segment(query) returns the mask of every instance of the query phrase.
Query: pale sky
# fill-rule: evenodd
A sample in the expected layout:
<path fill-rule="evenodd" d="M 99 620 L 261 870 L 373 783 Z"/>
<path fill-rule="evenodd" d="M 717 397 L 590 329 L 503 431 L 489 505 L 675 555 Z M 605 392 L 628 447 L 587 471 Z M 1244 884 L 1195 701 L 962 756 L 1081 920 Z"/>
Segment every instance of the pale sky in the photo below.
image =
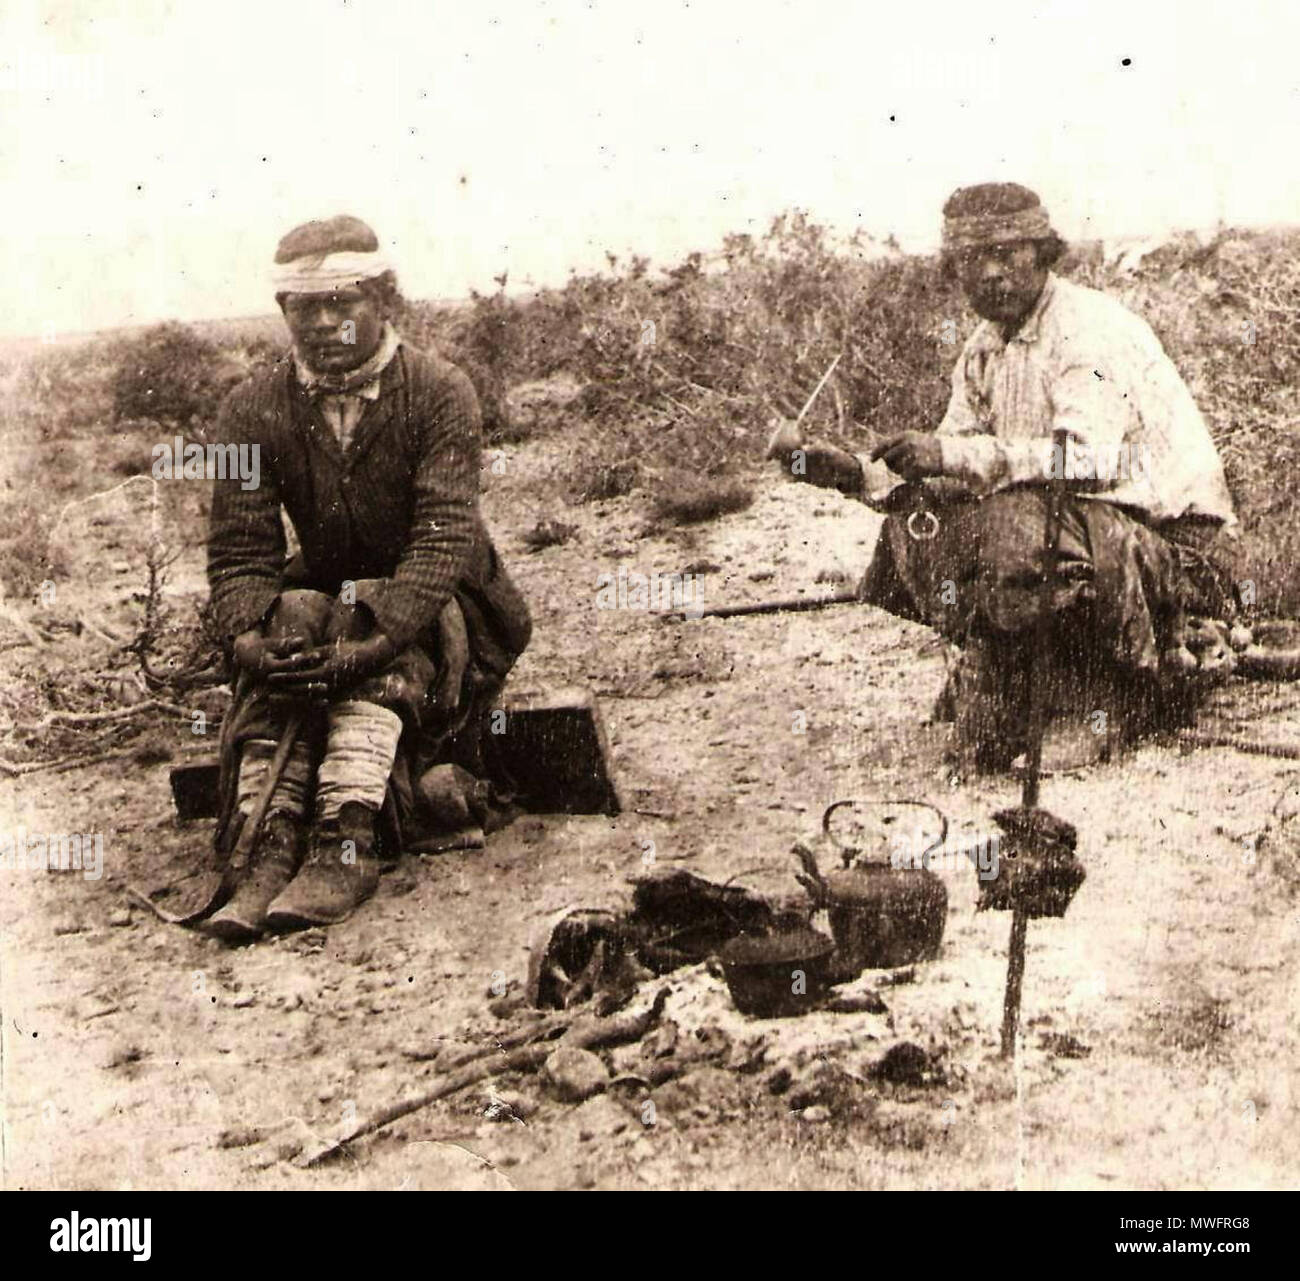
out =
<path fill-rule="evenodd" d="M 1286 0 L 1041 3 L 867 3 L 765 0 L 479 2 L 436 0 L 4 0 L 0 18 L 0 186 L 7 195 L 0 263 L 0 334 L 41 334 L 179 317 L 190 319 L 271 311 L 267 269 L 277 238 L 296 222 L 346 211 L 367 218 L 391 248 L 410 297 L 460 296 L 508 268 L 512 287 L 562 283 L 570 270 L 603 266 L 605 250 L 647 253 L 658 266 L 716 246 L 727 231 L 763 231 L 774 213 L 797 205 L 834 228 L 897 236 L 908 249 L 937 243 L 940 205 L 954 186 L 987 179 L 1018 180 L 1038 189 L 1063 236 L 1157 235 L 1175 227 L 1300 222 L 1300 169 L 1292 157 L 1300 123 L 1300 17 Z"/>

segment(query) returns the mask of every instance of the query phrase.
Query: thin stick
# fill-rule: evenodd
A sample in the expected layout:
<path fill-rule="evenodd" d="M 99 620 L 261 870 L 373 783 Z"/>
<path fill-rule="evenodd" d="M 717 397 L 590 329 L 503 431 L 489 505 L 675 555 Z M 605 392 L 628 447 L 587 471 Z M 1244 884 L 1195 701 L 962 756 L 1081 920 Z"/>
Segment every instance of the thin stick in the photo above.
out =
<path fill-rule="evenodd" d="M 548 1041 L 540 1044 L 527 1044 L 513 1049 L 498 1058 L 481 1059 L 443 1077 L 425 1091 L 382 1108 L 368 1117 L 358 1119 L 338 1138 L 327 1142 L 319 1149 L 301 1154 L 294 1163 L 303 1168 L 311 1166 L 350 1143 L 490 1076 L 515 1071 L 530 1071 L 540 1067 L 557 1047 L 557 1042 Z M 657 990 L 650 1007 L 638 1013 L 581 1023 L 575 1020 L 559 1043 L 582 1048 L 592 1048 L 638 1040 L 658 1022 L 669 993 L 667 987 Z"/>
<path fill-rule="evenodd" d="M 165 700 L 157 699 L 147 699 L 129 706 L 94 712 L 70 712 L 56 711 L 48 713 L 39 721 L 28 724 L 14 725 L 14 731 L 26 733 L 38 732 L 58 725 L 70 726 L 93 725 L 122 720 L 153 710 L 167 711 L 187 717 L 192 715 L 191 710 Z"/>
<path fill-rule="evenodd" d="M 243 823 L 239 836 L 227 862 L 236 865 L 247 860 L 266 816 L 273 795 L 280 780 L 306 714 L 304 710 L 295 709 L 288 715 L 264 780 Z M 169 924 L 191 925 L 210 915 L 216 910 L 224 878 L 224 866 L 210 870 L 198 886 L 206 896 L 189 902 L 180 910 L 174 911 L 154 900 L 152 895 L 167 887 L 155 886 L 152 892 L 133 885 L 127 885 L 127 894 Z"/>
<path fill-rule="evenodd" d="M 803 597 L 718 607 L 696 611 L 660 611 L 656 616 L 665 621 L 682 621 L 686 619 L 735 617 L 783 612 L 796 612 L 817 610 L 837 604 L 862 603 L 856 590 L 847 590 L 820 597 Z"/>
<path fill-rule="evenodd" d="M 842 353 L 834 358 L 805 402 L 793 424 L 788 426 L 783 419 L 779 420 L 767 443 L 765 458 L 775 458 L 780 452 L 776 447 L 778 442 L 794 441 L 790 448 L 797 448 L 801 439 L 798 429 L 815 400 L 842 358 Z"/>
<path fill-rule="evenodd" d="M 294 746 L 305 717 L 304 710 L 295 709 L 288 717 L 261 788 L 256 797 L 232 853 L 232 862 L 247 856 L 250 852 L 266 816 L 273 795 L 282 777 L 289 756 Z"/>
<path fill-rule="evenodd" d="M 110 760 L 132 755 L 138 749 L 132 748 L 117 749 L 79 758 L 71 757 L 53 761 L 15 764 L 5 760 L 0 760 L 0 771 L 12 777 L 18 777 L 44 771 L 59 773 L 90 766 Z"/>
<path fill-rule="evenodd" d="M 842 358 L 842 352 L 834 358 L 805 402 L 794 423 L 794 429 L 798 427 L 810 409 Z"/>
<path fill-rule="evenodd" d="M 1028 919 L 1024 907 L 1016 906 L 1013 912 L 1001 1039 L 1001 1057 L 1009 1059 L 1015 1057 L 1016 1041 L 1018 1032 Z"/>

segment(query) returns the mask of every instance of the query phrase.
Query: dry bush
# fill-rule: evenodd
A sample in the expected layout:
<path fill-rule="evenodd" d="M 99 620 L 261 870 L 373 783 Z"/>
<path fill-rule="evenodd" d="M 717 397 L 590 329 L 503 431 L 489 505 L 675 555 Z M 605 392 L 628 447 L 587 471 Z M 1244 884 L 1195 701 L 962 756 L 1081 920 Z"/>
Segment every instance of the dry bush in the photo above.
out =
<path fill-rule="evenodd" d="M 397 322 L 404 338 L 415 347 L 438 352 L 464 370 L 473 384 L 482 410 L 484 440 L 490 445 L 516 443 L 528 437 L 526 429 L 515 421 L 507 397 L 508 388 L 519 380 L 520 359 L 515 348 L 520 330 L 515 318 L 516 304 L 507 298 L 503 288 L 493 295 L 472 294 L 469 304 L 450 307 L 433 304 L 404 302 Z"/>
<path fill-rule="evenodd" d="M 689 472 L 679 473 L 674 486 L 657 493 L 652 506 L 653 518 L 660 524 L 697 524 L 745 509 L 753 503 L 753 488 L 738 478 L 726 476 L 702 476 Z"/>
<path fill-rule="evenodd" d="M 665 514 L 693 482 L 702 493 L 724 492 L 726 480 L 753 481 L 772 414 L 792 417 L 835 355 L 841 362 L 806 421 L 806 432 L 861 451 L 877 433 L 936 426 L 946 405 L 950 369 L 975 321 L 933 258 L 904 255 L 894 245 L 858 236 L 838 240 L 798 212 L 777 218 L 764 236 L 729 236 L 715 255 L 692 254 L 670 270 L 655 272 L 639 257 L 527 297 L 512 298 L 501 288 L 458 305 L 408 304 L 400 326 L 413 345 L 436 347 L 468 372 L 483 404 L 486 437 L 492 445 L 548 436 L 557 480 L 573 502 L 635 495 Z M 1150 322 L 1192 389 L 1223 455 L 1243 525 L 1235 553 L 1240 577 L 1252 579 L 1261 611 L 1300 614 L 1300 523 L 1295 522 L 1300 446 L 1293 390 L 1300 378 L 1300 342 L 1288 324 L 1300 305 L 1300 233 L 1225 231 L 1207 244 L 1190 235 L 1173 237 L 1144 256 L 1117 262 L 1096 245 L 1076 246 L 1061 266 L 1066 275 L 1115 295 Z M 138 335 L 50 349 L 7 376 L 6 411 L 37 441 L 87 433 L 112 417 L 116 373 Z M 198 326 L 200 365 L 221 382 L 283 352 L 264 323 L 237 330 Z M 23 545 L 40 503 L 21 509 L 7 492 L 0 499 L 0 575 L 17 573 L 2 561 L 39 558 L 39 538 Z M 575 384 L 581 391 L 513 414 L 507 391 L 546 380 Z M 166 399 L 174 411 L 203 417 L 202 373 L 180 377 Z M 110 463 L 121 475 L 140 465 L 125 452 Z M 177 352 L 193 345 L 169 329 Z"/>
<path fill-rule="evenodd" d="M 840 365 L 808 419 L 809 431 L 861 448 L 871 433 L 934 423 L 942 412 L 955 344 L 943 342 L 942 319 L 959 317 L 956 297 L 929 260 L 909 258 L 860 236 L 838 240 L 797 212 L 777 219 L 764 237 L 732 236 L 710 261 L 695 253 L 670 270 L 653 275 L 642 257 L 621 269 L 610 255 L 610 272 L 571 278 L 567 285 L 506 306 L 518 333 L 507 349 L 510 380 L 545 379 L 563 371 L 584 386 L 569 415 L 571 442 L 555 442 L 566 452 L 569 496 L 577 502 L 641 492 L 655 511 L 672 511 L 687 477 L 701 495 L 699 510 L 736 501 L 737 490 L 718 479 L 755 471 L 772 414 L 793 415 L 836 355 Z"/>
<path fill-rule="evenodd" d="M 652 275 L 644 258 L 602 274 L 573 277 L 565 287 L 500 306 L 518 331 L 509 344 L 506 375 L 512 383 L 567 372 L 584 385 L 555 444 L 565 452 L 570 498 L 583 501 L 642 491 L 652 505 L 680 489 L 684 472 L 702 478 L 752 473 L 772 413 L 792 417 L 835 355 L 842 361 L 806 421 L 806 431 L 860 450 L 878 433 L 937 426 L 946 405 L 951 367 L 975 321 L 933 258 L 906 255 L 860 236 L 839 241 L 798 213 L 778 217 L 764 237 L 731 236 L 709 260 L 695 253 L 671 270 Z M 1300 380 L 1300 341 L 1288 323 L 1300 307 L 1300 232 L 1224 230 L 1207 244 L 1192 235 L 1175 236 L 1145 255 L 1116 260 L 1095 243 L 1075 247 L 1060 266 L 1063 274 L 1118 297 L 1150 323 L 1191 388 L 1221 451 L 1242 524 L 1232 555 L 1240 578 L 1252 581 L 1258 608 L 1266 613 L 1300 614 L 1300 526 L 1292 516 L 1300 491 L 1300 435 L 1294 388 Z"/>
<path fill-rule="evenodd" d="M 177 322 L 166 322 L 119 340 L 114 350 L 116 367 L 111 384 L 114 416 L 118 421 L 148 419 L 165 425 L 185 428 L 197 419 L 208 419 L 229 385 L 224 373 L 225 357 L 216 343 L 201 336 L 196 330 Z"/>

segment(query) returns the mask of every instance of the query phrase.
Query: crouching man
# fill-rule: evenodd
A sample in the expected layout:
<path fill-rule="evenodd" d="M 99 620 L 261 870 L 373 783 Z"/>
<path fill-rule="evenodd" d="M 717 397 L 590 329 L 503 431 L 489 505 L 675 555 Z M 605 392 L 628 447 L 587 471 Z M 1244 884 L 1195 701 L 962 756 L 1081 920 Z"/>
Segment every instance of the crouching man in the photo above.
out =
<path fill-rule="evenodd" d="M 884 501 L 888 516 L 862 587 L 863 599 L 905 618 L 930 624 L 961 649 L 948 690 L 959 742 L 981 767 L 1004 768 L 1025 746 L 1029 674 L 1044 559 L 1049 484 L 1056 478 L 1067 486 L 1053 603 L 1054 709 L 1075 711 L 1128 737 L 1183 715 L 1218 660 L 1189 652 L 1193 614 L 1229 620 L 1237 604 L 1228 577 L 1209 555 L 1216 534 L 1236 521 L 1220 458 L 1192 397 L 1148 325 L 1111 298 L 1058 277 L 1051 269 L 1064 249 L 1035 193 L 1016 184 L 985 184 L 956 191 L 944 207 L 943 262 L 981 319 L 954 367 L 950 403 L 937 431 L 906 431 L 880 442 L 867 460 L 816 442 L 803 447 L 803 472 L 808 479 L 861 497 L 877 490 L 881 462 L 903 482 Z"/>
<path fill-rule="evenodd" d="M 215 482 L 207 545 L 211 609 L 236 669 L 233 706 L 222 727 L 219 853 L 229 854 L 269 777 L 278 745 L 284 763 L 251 853 L 226 867 L 223 904 L 205 928 L 231 942 L 252 939 L 267 931 L 339 922 L 376 890 L 382 858 L 396 857 L 413 825 L 421 779 L 432 766 L 455 764 L 457 779 L 478 780 L 479 819 L 486 788 L 481 721 L 530 635 L 529 611 L 499 561 L 479 513 L 480 410 L 469 378 L 453 364 L 405 345 L 392 324 L 398 301 L 396 280 L 370 227 L 353 217 L 339 217 L 295 228 L 278 244 L 272 283 L 292 338 L 292 358 L 254 375 L 225 400 L 212 438 L 260 451 L 259 485 L 246 490 L 238 480 Z M 293 525 L 300 550 L 289 560 L 282 511 Z"/>

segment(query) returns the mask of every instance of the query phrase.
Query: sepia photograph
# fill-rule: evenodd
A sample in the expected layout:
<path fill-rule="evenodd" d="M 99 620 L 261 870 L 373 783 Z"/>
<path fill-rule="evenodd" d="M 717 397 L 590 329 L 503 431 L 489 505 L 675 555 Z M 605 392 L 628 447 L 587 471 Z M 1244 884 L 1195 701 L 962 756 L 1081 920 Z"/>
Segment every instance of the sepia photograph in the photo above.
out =
<path fill-rule="evenodd" d="M 210 1208 L 167 1191 L 839 1191 L 1069 1194 L 1081 1256 L 1259 1254 L 1272 1192 L 1300 1186 L 1300 164 L 1300 14 L 1282 0 L 889 6 L 838 0 L 501 0 L 6 0 L 0 13 L 0 729 L 0 1179 L 39 1259 L 67 1252 L 180 1264 Z M 266 1258 L 341 1260 L 317 1225 L 268 1243 Z M 956 1224 L 998 1241 L 998 1202 L 967 1201 Z M 889 1201 L 908 1233 L 931 1232 L 918 1199 Z"/>

